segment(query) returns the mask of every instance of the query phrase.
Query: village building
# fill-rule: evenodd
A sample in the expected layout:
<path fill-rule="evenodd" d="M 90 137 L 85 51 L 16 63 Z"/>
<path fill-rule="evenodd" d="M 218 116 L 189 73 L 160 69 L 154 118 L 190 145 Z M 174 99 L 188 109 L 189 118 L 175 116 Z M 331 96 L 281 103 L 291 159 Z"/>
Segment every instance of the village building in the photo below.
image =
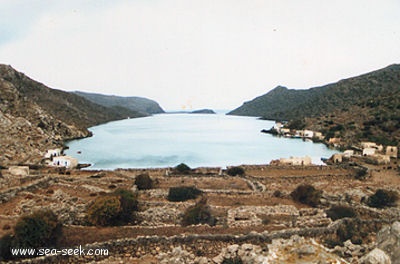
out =
<path fill-rule="evenodd" d="M 273 127 L 273 129 L 277 131 L 279 133 L 280 133 L 283 126 L 284 125 L 280 122 L 276 122 Z"/>
<path fill-rule="evenodd" d="M 349 158 L 355 154 L 354 151 L 355 150 L 346 150 L 343 152 L 343 156 L 347 158 Z"/>
<path fill-rule="evenodd" d="M 11 166 L 8 168 L 8 172 L 12 175 L 15 176 L 19 176 L 24 177 L 29 175 L 30 171 L 28 166 Z"/>
<path fill-rule="evenodd" d="M 279 160 L 279 164 L 284 165 L 291 165 L 296 166 L 311 165 L 312 163 L 312 161 L 310 157 L 308 156 L 304 156 L 306 157 L 299 157 L 281 158 Z"/>
<path fill-rule="evenodd" d="M 377 149 L 372 147 L 366 147 L 368 148 L 363 148 L 362 155 L 365 156 L 370 156 L 375 155 Z"/>
<path fill-rule="evenodd" d="M 47 150 L 45 154 L 45 158 L 46 158 L 50 159 L 54 157 L 61 156 L 62 152 L 62 149 L 58 148 L 54 149 L 51 149 Z"/>
<path fill-rule="evenodd" d="M 340 138 L 330 138 L 328 142 L 330 144 L 340 144 L 341 140 Z"/>
<path fill-rule="evenodd" d="M 379 151 L 383 151 L 383 146 L 381 145 L 379 145 L 374 142 L 361 142 L 361 145 L 362 149 L 371 148 L 373 148 Z"/>
<path fill-rule="evenodd" d="M 395 146 L 387 146 L 386 149 L 386 155 L 392 158 L 397 158 L 398 154 L 398 148 Z"/>
<path fill-rule="evenodd" d="M 386 155 L 379 154 L 375 154 L 375 155 L 370 156 L 367 158 L 371 159 L 371 163 L 373 164 L 380 165 L 385 165 L 390 164 L 390 157 Z"/>
<path fill-rule="evenodd" d="M 335 163 L 339 163 L 343 162 L 343 157 L 344 155 L 340 153 L 336 154 L 333 154 L 331 158 L 332 162 Z"/>
<path fill-rule="evenodd" d="M 303 133 L 303 137 L 307 138 L 311 138 L 310 139 L 314 137 L 314 131 L 308 130 L 304 130 Z"/>
<path fill-rule="evenodd" d="M 319 140 L 323 140 L 324 138 L 323 134 L 321 133 L 323 132 L 314 131 L 314 138 L 315 138 Z"/>
<path fill-rule="evenodd" d="M 77 167 L 78 165 L 78 160 L 75 158 L 68 156 L 57 156 L 59 157 L 54 157 L 51 163 L 52 166 L 60 167 L 64 167 L 68 169 L 72 169 Z"/>

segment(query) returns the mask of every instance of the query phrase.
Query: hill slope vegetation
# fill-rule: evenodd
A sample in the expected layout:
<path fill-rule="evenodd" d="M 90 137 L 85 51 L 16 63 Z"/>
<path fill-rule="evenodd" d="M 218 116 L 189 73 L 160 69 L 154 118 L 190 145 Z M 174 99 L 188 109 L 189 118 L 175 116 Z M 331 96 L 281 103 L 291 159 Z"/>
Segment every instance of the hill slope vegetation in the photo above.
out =
<path fill-rule="evenodd" d="M 146 98 L 138 97 L 125 97 L 110 95 L 106 95 L 93 93 L 89 93 L 78 91 L 73 93 L 76 94 L 87 99 L 88 100 L 97 104 L 108 107 L 112 107 L 121 106 L 128 109 L 139 113 L 143 115 L 148 115 L 155 114 L 164 113 L 164 110 L 160 107 L 158 103 L 152 100 Z"/>
<path fill-rule="evenodd" d="M 398 144 L 400 137 L 400 65 L 396 64 L 379 70 L 330 84 L 305 90 L 289 89 L 279 86 L 268 93 L 245 103 L 240 107 L 227 114 L 234 115 L 261 116 L 265 119 L 278 120 L 286 120 L 303 119 L 306 126 L 326 133 L 329 137 L 338 136 L 343 137 L 350 143 L 361 140 L 371 140 L 386 144 Z"/>

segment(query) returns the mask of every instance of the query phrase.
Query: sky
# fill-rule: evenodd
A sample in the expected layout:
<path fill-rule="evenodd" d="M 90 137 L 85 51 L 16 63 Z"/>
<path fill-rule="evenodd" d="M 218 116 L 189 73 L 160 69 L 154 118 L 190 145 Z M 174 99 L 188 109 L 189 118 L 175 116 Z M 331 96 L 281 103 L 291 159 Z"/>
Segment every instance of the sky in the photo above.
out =
<path fill-rule="evenodd" d="M 111 1 L 99 0 L 0 0 L 0 63 L 8 64 L 32 78 L 53 88 L 69 91 L 82 91 L 125 96 L 140 96 L 155 100 L 166 110 L 186 110 L 203 108 L 224 109 L 234 109 L 244 102 L 266 93 L 278 85 L 299 89 L 319 86 L 378 69 L 400 62 L 400 0 L 337 0 L 333 1 L 307 0 L 118 0 Z"/>

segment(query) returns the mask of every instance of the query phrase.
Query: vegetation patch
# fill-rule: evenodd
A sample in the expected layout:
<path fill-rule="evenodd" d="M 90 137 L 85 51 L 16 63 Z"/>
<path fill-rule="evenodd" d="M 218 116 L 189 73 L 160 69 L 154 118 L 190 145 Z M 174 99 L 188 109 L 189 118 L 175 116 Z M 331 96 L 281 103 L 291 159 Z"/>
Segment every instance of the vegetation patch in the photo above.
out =
<path fill-rule="evenodd" d="M 176 173 L 185 174 L 189 174 L 191 172 L 191 168 L 187 165 L 184 163 L 182 163 L 180 164 L 175 167 L 174 166 L 174 170 Z"/>
<path fill-rule="evenodd" d="M 227 174 L 231 176 L 235 176 L 239 175 L 241 176 L 245 174 L 245 170 L 241 167 L 235 166 L 236 167 L 231 167 L 227 169 Z"/>
<path fill-rule="evenodd" d="M 315 189 L 312 185 L 304 184 L 300 185 L 290 194 L 293 200 L 305 204 L 315 207 L 320 203 L 321 196 L 323 191 Z"/>
<path fill-rule="evenodd" d="M 13 258 L 9 248 L 32 248 L 37 249 L 43 247 L 57 246 L 62 233 L 62 226 L 57 217 L 51 210 L 42 210 L 31 213 L 32 214 L 19 218 L 14 229 L 14 235 L 8 234 L 4 236 L 0 239 L 0 259 L 8 260 Z"/>
<path fill-rule="evenodd" d="M 194 187 L 172 187 L 169 189 L 169 193 L 167 199 L 170 201 L 175 201 L 173 202 L 181 201 L 185 201 L 190 199 L 194 199 L 198 197 L 202 192 L 202 191 Z"/>
<path fill-rule="evenodd" d="M 145 190 L 152 189 L 153 187 L 153 181 L 148 174 L 141 174 L 137 176 L 136 175 L 135 184 L 139 190 Z"/>
<path fill-rule="evenodd" d="M 89 223 L 93 225 L 106 226 L 120 225 L 128 223 L 134 221 L 134 213 L 138 208 L 138 204 L 136 195 L 132 192 L 127 190 L 121 189 L 117 189 L 114 193 L 98 197 L 91 206 L 87 209 L 87 218 Z"/>
<path fill-rule="evenodd" d="M 182 222 L 182 226 L 194 225 L 201 224 L 207 224 L 211 226 L 213 226 L 216 224 L 216 220 L 212 214 L 210 208 L 207 204 L 207 199 L 203 197 L 200 201 L 193 206 L 188 208 L 185 212 L 183 216 Z"/>
<path fill-rule="evenodd" d="M 331 218 L 333 221 L 344 218 L 348 217 L 351 218 L 358 216 L 357 215 L 356 211 L 351 207 L 342 205 L 335 205 L 337 206 L 333 206 L 328 210 L 326 212 L 327 216 Z"/>
<path fill-rule="evenodd" d="M 399 198 L 397 193 L 394 191 L 387 190 L 383 189 L 378 189 L 375 193 L 368 198 L 367 202 L 368 206 L 378 208 L 390 207 L 395 206 Z"/>

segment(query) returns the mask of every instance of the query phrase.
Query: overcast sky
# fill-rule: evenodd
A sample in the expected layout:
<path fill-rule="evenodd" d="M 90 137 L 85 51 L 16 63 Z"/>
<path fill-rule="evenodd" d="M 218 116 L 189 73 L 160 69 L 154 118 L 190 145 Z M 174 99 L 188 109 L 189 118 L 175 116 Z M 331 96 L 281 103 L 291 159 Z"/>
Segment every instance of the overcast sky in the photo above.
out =
<path fill-rule="evenodd" d="M 108 1 L 92 0 L 0 0 L 0 63 L 8 64 L 50 87 L 69 91 L 76 90 L 128 96 L 141 96 L 156 100 L 165 110 L 199 108 L 230 109 L 238 107 L 244 102 L 267 92 L 278 85 L 302 89 L 326 84 L 400 62 L 400 0 L 339 0 L 331 1 L 309 0 L 157 0 Z"/>

